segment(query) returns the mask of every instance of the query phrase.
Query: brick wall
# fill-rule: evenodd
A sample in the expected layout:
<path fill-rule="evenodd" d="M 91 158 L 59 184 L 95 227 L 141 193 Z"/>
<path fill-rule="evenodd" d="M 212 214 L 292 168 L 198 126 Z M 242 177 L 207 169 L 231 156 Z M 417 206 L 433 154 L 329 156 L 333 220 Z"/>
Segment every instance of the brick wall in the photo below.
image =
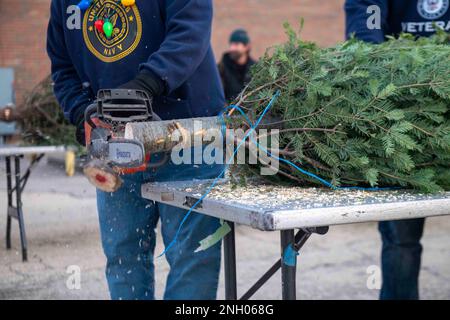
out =
<path fill-rule="evenodd" d="M 304 18 L 305 22 L 302 35 L 304 39 L 312 40 L 324 46 L 332 45 L 344 39 L 344 14 L 343 10 L 344 0 L 215 0 L 215 17 L 213 25 L 213 43 L 217 59 L 226 48 L 230 31 L 238 27 L 243 27 L 247 29 L 253 41 L 253 52 L 256 57 L 262 55 L 267 47 L 282 42 L 286 40 L 283 27 L 283 22 L 288 21 L 298 30 L 300 16 Z"/>
<path fill-rule="evenodd" d="M 214 0 L 215 6 L 215 13 L 213 29 L 213 45 L 218 59 L 226 48 L 230 31 L 241 26 L 247 29 L 253 41 L 253 54 L 256 58 L 263 53 L 268 46 L 285 41 L 284 31 L 282 27 L 283 21 L 289 21 L 295 26 L 300 16 L 305 18 L 304 39 L 313 40 L 324 46 L 333 44 L 343 39 L 344 27 L 343 0 Z M 49 73 L 49 63 L 45 49 L 45 42 L 50 0 L 0 0 L 0 67 L 13 67 L 15 71 L 15 85 L 16 99 L 19 104 L 22 100 L 22 96 Z"/>
<path fill-rule="evenodd" d="M 49 0 L 0 0 L 0 67 L 10 67 L 14 68 L 15 74 L 15 82 L 14 87 L 16 94 L 16 100 L 20 104 L 21 96 L 27 91 L 32 89 L 34 85 L 46 76 L 49 72 L 49 64 L 45 49 L 47 21 L 48 22 Z"/>

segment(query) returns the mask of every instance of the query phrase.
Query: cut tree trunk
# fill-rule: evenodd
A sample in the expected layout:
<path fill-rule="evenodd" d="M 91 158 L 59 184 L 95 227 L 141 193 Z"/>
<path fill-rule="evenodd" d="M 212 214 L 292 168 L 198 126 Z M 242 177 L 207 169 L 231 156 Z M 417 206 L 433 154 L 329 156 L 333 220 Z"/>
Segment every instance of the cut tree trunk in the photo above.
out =
<path fill-rule="evenodd" d="M 201 143 L 210 142 L 211 138 L 218 135 L 222 127 L 222 123 L 218 117 L 206 117 L 204 118 L 197 118 L 150 122 L 143 122 L 127 123 L 125 131 L 125 139 L 133 139 L 142 142 L 147 153 L 164 152 L 169 151 L 179 144 L 183 147 L 195 146 L 199 141 Z"/>
<path fill-rule="evenodd" d="M 84 174 L 93 185 L 99 189 L 105 192 L 114 192 L 118 190 L 123 183 L 123 182 L 119 175 L 109 166 L 105 163 L 99 160 L 94 160 L 85 165 L 84 170 Z"/>

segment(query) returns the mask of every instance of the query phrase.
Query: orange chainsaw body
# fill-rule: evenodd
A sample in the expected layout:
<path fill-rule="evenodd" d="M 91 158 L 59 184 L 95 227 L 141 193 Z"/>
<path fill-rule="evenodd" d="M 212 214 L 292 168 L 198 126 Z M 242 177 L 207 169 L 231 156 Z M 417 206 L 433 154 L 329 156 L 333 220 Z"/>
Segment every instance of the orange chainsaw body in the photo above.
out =
<path fill-rule="evenodd" d="M 87 112 L 84 126 L 85 130 L 86 146 L 91 146 L 91 142 L 99 135 L 92 132 L 99 129 L 99 134 L 103 136 L 107 141 L 117 139 L 123 139 L 123 133 L 127 122 L 153 119 L 153 115 L 151 107 L 151 100 L 145 92 L 136 90 L 110 89 L 112 90 L 100 90 L 97 95 L 98 99 L 97 103 L 92 106 L 91 113 Z M 131 174 L 147 170 L 151 158 L 151 154 L 145 154 L 143 163 L 134 167 L 121 167 L 113 164 L 111 167 L 117 174 Z M 115 109 L 111 109 L 111 106 L 117 100 L 119 104 L 114 105 Z M 125 105 L 121 108 L 120 103 Z M 114 123 L 114 129 L 112 123 Z"/>
<path fill-rule="evenodd" d="M 112 167 L 113 170 L 119 174 L 123 175 L 128 174 L 133 174 L 139 172 L 146 171 L 147 169 L 147 164 L 150 162 L 151 156 L 149 153 L 145 155 L 145 163 L 138 167 L 132 168 L 122 168 L 115 166 Z M 103 122 L 100 119 L 96 118 L 92 118 L 91 120 L 97 127 L 98 128 L 102 128 L 110 131 L 112 136 L 113 137 L 114 137 L 114 133 L 111 125 Z M 91 142 L 91 137 L 93 128 L 86 122 L 85 123 L 85 129 L 86 145 L 89 145 Z"/>

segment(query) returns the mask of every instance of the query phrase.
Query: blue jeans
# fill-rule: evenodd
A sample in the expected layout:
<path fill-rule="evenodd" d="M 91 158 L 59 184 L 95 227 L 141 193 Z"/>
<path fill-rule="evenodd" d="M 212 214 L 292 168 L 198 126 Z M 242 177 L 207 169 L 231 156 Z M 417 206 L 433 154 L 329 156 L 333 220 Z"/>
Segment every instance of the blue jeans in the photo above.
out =
<path fill-rule="evenodd" d="M 103 249 L 107 259 L 106 276 L 112 299 L 154 299 L 155 275 L 154 266 L 155 230 L 159 219 L 161 223 L 161 232 L 165 247 L 173 240 L 180 223 L 187 211 L 179 208 L 150 201 L 141 197 L 141 185 L 146 182 L 157 181 L 175 181 L 214 178 L 220 174 L 223 166 L 191 165 L 175 165 L 170 162 L 162 167 L 154 170 L 123 176 L 124 184 L 116 193 L 97 192 L 97 201 Z M 219 219 L 195 213 L 192 213 L 184 225 L 177 241 L 166 254 L 170 269 L 166 284 L 164 299 L 216 299 L 221 255 L 221 247 L 220 243 L 205 251 L 193 253 L 199 245 L 199 241 L 216 231 L 220 224 Z"/>
<path fill-rule="evenodd" d="M 417 219 L 393 221 L 384 221 L 379 223 L 379 230 L 381 234 L 383 243 L 382 248 L 382 273 L 383 281 L 380 295 L 380 299 L 385 300 L 417 300 L 419 297 L 419 287 L 418 283 L 421 264 L 421 259 L 422 247 L 420 242 L 423 232 L 425 218 Z"/>

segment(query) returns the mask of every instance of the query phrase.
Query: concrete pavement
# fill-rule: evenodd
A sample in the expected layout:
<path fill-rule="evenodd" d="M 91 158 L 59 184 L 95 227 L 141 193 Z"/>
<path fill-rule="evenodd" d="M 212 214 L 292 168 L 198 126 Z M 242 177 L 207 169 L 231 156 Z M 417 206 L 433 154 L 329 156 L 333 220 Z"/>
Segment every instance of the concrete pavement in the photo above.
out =
<path fill-rule="evenodd" d="M 24 209 L 29 248 L 29 262 L 22 264 L 19 250 L 20 246 L 17 222 L 13 221 L 13 250 L 5 251 L 4 235 L 6 214 L 5 170 L 1 160 L 0 176 L 0 299 L 108 299 L 108 292 L 103 270 L 105 262 L 100 243 L 95 201 L 95 191 L 81 174 L 71 178 L 66 177 L 62 169 L 45 163 L 41 164 L 34 170 L 24 195 Z M 375 224 L 360 224 L 356 225 L 332 227 L 326 236 L 312 236 L 301 252 L 298 261 L 298 272 L 297 287 L 299 299 L 377 299 L 379 292 L 376 288 L 379 284 L 378 272 L 380 244 L 379 236 Z M 424 250 L 421 278 L 421 295 L 423 299 L 450 299 L 450 217 L 428 219 L 423 240 Z M 238 290 L 241 295 L 275 262 L 279 254 L 279 234 L 275 232 L 265 233 L 245 227 L 237 227 Z M 253 297 L 260 299 L 277 299 L 281 298 L 279 272 Z M 162 297 L 168 266 L 164 258 L 156 259 L 156 289 L 158 298 Z M 81 285 L 79 289 L 67 285 L 72 265 L 81 271 Z M 223 275 L 222 271 L 218 296 L 223 299 Z M 161 239 L 158 239 L 156 253 L 162 252 Z"/>

